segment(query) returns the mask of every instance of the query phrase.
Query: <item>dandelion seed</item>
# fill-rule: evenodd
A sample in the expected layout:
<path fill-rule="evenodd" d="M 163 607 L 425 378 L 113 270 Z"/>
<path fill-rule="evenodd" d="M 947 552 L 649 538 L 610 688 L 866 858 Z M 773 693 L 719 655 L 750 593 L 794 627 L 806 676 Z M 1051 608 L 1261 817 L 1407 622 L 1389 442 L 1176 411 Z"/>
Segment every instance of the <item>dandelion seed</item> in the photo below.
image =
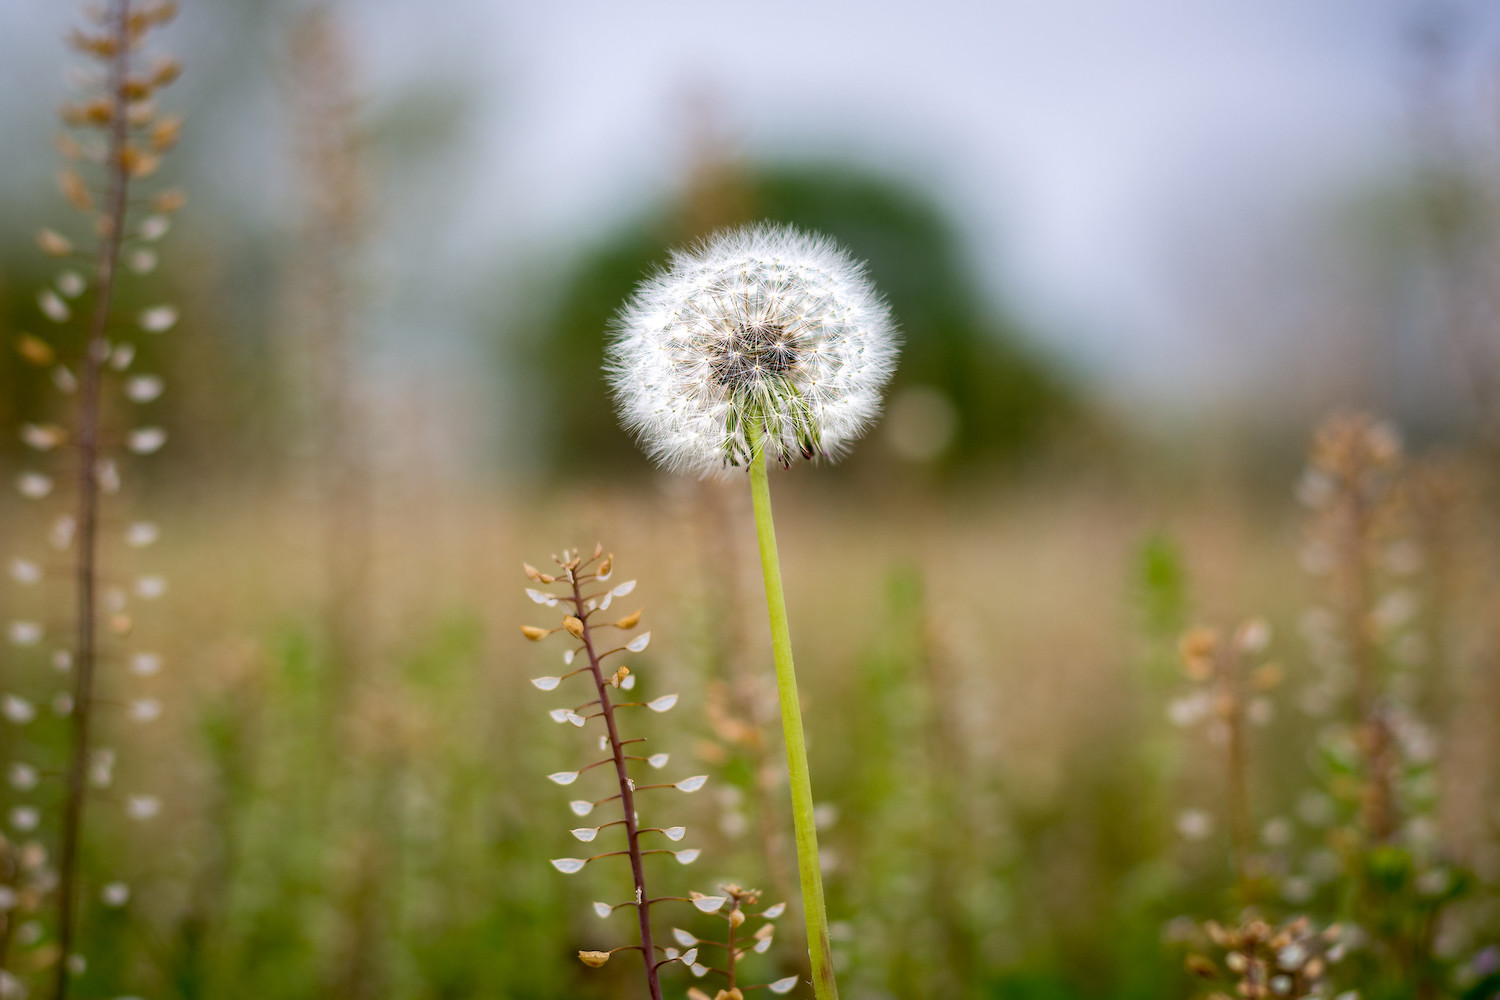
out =
<path fill-rule="evenodd" d="M 598 828 L 576 828 L 569 831 L 578 840 L 585 843 L 592 842 L 597 836 L 598 832 Z"/>
<path fill-rule="evenodd" d="M 161 333 L 171 329 L 177 322 L 179 318 L 178 310 L 174 307 L 169 305 L 160 305 L 143 310 L 139 315 L 137 321 L 142 330 L 149 333 Z"/>
<path fill-rule="evenodd" d="M 122 907 L 128 902 L 130 895 L 129 887 L 124 882 L 112 882 L 104 885 L 101 889 L 101 900 L 107 906 L 114 908 Z"/>
<path fill-rule="evenodd" d="M 632 652 L 641 652 L 645 650 L 650 643 L 651 633 L 648 631 L 635 638 L 630 642 L 626 644 L 626 649 Z"/>
<path fill-rule="evenodd" d="M 71 311 L 62 298 L 53 289 L 47 289 L 38 294 L 37 303 L 42 313 L 49 319 L 57 323 L 65 323 L 71 318 Z"/>
<path fill-rule="evenodd" d="M 582 870 L 587 863 L 585 859 L 569 858 L 551 859 L 551 864 L 560 872 L 567 874 L 572 874 Z"/>
<path fill-rule="evenodd" d="M 165 385 L 164 380 L 158 376 L 152 375 L 137 375 L 128 379 L 125 384 L 125 395 L 133 402 L 140 404 L 152 402 L 162 395 Z"/>
<path fill-rule="evenodd" d="M 40 824 L 40 813 L 37 808 L 29 806 L 16 806 L 9 812 L 9 820 L 12 827 L 18 831 L 27 832 L 35 830 Z"/>
<path fill-rule="evenodd" d="M 592 904 L 595 912 L 600 918 L 607 918 L 612 914 L 613 908 L 607 903 L 597 901 Z"/>
<path fill-rule="evenodd" d="M 36 621 L 18 620 L 10 623 L 8 633 L 10 642 L 14 645 L 22 647 L 33 646 L 40 642 L 44 635 L 44 627 Z"/>
<path fill-rule="evenodd" d="M 127 545 L 133 548 L 146 548 L 160 539 L 160 528 L 153 522 L 135 522 L 128 526 L 124 535 L 124 540 Z"/>
<path fill-rule="evenodd" d="M 139 428 L 131 431 L 126 435 L 126 447 L 132 452 L 139 455 L 149 455 L 158 451 L 165 445 L 167 438 L 166 430 L 155 426 Z"/>
<path fill-rule="evenodd" d="M 47 475 L 40 473 L 27 471 L 22 473 L 17 477 L 16 486 L 19 494 L 25 499 L 42 499 L 49 495 L 54 488 L 54 481 Z"/>
<path fill-rule="evenodd" d="M 531 679 L 531 683 L 540 690 L 545 691 L 550 691 L 556 689 L 561 682 L 561 678 L 556 676 L 544 676 Z"/>
<path fill-rule="evenodd" d="M 10 574 L 13 580 L 22 585 L 31 585 L 39 582 L 43 576 L 41 565 L 26 559 L 17 557 L 12 560 L 10 566 Z"/>
<path fill-rule="evenodd" d="M 574 814 L 581 817 L 589 815 L 592 811 L 594 807 L 593 803 L 586 800 L 573 800 L 569 802 L 569 807 Z"/>
<path fill-rule="evenodd" d="M 138 795 L 127 796 L 126 805 L 126 813 L 132 820 L 145 821 L 156 817 L 160 811 L 160 801 L 156 796 Z"/>
<path fill-rule="evenodd" d="M 658 769 L 662 768 L 668 763 L 670 755 L 666 753 L 658 753 L 647 758 L 648 764 L 652 767 Z"/>
<path fill-rule="evenodd" d="M 558 772 L 547 775 L 548 779 L 560 785 L 569 785 L 576 781 L 579 776 L 579 771 L 572 771 L 570 772 Z"/>
<path fill-rule="evenodd" d="M 766 986 L 772 993 L 779 994 L 784 994 L 791 991 L 797 984 L 798 980 L 798 976 L 792 976 L 774 981 Z"/>

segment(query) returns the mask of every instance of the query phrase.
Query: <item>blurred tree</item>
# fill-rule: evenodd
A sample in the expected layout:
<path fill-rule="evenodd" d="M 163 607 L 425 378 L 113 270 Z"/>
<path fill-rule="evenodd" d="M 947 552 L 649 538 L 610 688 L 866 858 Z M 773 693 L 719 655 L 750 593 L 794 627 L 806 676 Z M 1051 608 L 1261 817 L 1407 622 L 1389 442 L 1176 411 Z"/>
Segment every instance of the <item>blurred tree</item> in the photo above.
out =
<path fill-rule="evenodd" d="M 737 168 L 722 163 L 703 168 L 681 202 L 657 209 L 607 235 L 581 259 L 561 289 L 556 309 L 533 329 L 522 354 L 530 386 L 550 419 L 552 465 L 613 471 L 644 467 L 644 460 L 618 427 L 600 368 L 609 320 L 640 279 L 667 261 L 668 248 L 727 224 L 760 219 L 789 223 L 831 235 L 868 265 L 877 287 L 888 297 L 903 332 L 903 355 L 891 390 L 882 449 L 950 472 L 1021 457 L 1039 443 L 1049 428 L 1077 412 L 1076 396 L 1057 366 L 1024 343 L 1018 320 L 988 307 L 974 284 L 955 228 L 922 193 L 899 181 L 838 165 Z"/>

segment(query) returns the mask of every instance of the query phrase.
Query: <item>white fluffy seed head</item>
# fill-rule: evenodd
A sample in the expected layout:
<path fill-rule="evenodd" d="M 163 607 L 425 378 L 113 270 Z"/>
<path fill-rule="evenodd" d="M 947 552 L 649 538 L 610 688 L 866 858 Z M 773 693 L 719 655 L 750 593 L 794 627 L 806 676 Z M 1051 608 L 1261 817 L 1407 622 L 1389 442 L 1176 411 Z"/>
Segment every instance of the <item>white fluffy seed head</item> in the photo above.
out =
<path fill-rule="evenodd" d="M 656 462 L 670 469 L 702 476 L 721 475 L 752 460 L 752 442 L 763 427 L 762 454 L 787 466 L 797 457 L 837 459 L 868 428 L 880 410 L 881 392 L 894 367 L 899 343 L 889 308 L 870 283 L 863 266 L 827 238 L 787 227 L 762 224 L 723 231 L 696 246 L 674 252 L 669 267 L 644 281 L 615 318 L 607 366 L 622 421 Z"/>

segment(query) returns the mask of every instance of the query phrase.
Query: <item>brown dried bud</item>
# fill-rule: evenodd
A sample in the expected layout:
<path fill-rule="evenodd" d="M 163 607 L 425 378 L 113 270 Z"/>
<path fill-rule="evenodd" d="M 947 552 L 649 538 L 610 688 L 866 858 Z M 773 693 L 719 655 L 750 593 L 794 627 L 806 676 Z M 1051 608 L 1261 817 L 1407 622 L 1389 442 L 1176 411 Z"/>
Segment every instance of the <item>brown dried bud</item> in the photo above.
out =
<path fill-rule="evenodd" d="M 621 666 L 612 677 L 610 682 L 614 687 L 618 688 L 625 678 L 629 676 L 630 672 L 629 668 L 625 666 Z"/>
<path fill-rule="evenodd" d="M 1183 662 L 1185 672 L 1190 679 L 1197 681 L 1207 680 L 1213 673 L 1213 659 L 1219 644 L 1219 633 L 1212 628 L 1196 627 L 1184 633 L 1179 642 L 1179 652 Z"/>
<path fill-rule="evenodd" d="M 36 239 L 39 246 L 44 253 L 50 256 L 64 256 L 72 252 L 72 244 L 67 238 L 53 230 L 44 228 L 37 233 Z"/>
<path fill-rule="evenodd" d="M 125 81 L 122 87 L 123 94 L 127 101 L 143 101 L 150 97 L 155 87 L 154 80 L 149 78 L 133 77 Z"/>
<path fill-rule="evenodd" d="M 1284 678 L 1284 670 L 1278 663 L 1268 663 L 1257 669 L 1253 675 L 1253 683 L 1258 690 L 1265 691 L 1271 690 L 1280 685 Z"/>
<path fill-rule="evenodd" d="M 160 167 L 160 158 L 137 147 L 126 145 L 120 152 L 120 164 L 129 176 L 133 178 L 144 178 L 154 173 Z"/>
<path fill-rule="evenodd" d="M 83 177 L 75 170 L 71 168 L 66 168 L 59 173 L 58 178 L 59 187 L 64 196 L 75 209 L 85 212 L 93 210 L 93 201 Z"/>
<path fill-rule="evenodd" d="M 598 575 L 601 577 L 607 577 L 610 573 L 612 569 L 612 561 L 613 557 L 611 552 L 600 565 L 598 569 Z"/>
<path fill-rule="evenodd" d="M 570 615 L 564 617 L 562 624 L 563 628 L 576 638 L 582 639 L 584 630 L 583 623 L 579 618 Z"/>
<path fill-rule="evenodd" d="M 89 35 L 79 31 L 75 30 L 70 33 L 68 41 L 74 48 L 83 53 L 106 59 L 112 57 L 116 52 L 118 47 L 115 39 L 109 35 Z"/>
<path fill-rule="evenodd" d="M 160 119 L 152 129 L 150 135 L 150 140 L 154 149 L 158 152 L 164 152 L 175 146 L 180 138 L 184 119 L 182 115 L 170 115 Z"/>
<path fill-rule="evenodd" d="M 555 582 L 555 577 L 541 572 L 533 566 L 527 563 L 523 562 L 523 569 L 528 578 L 536 582 L 549 583 Z"/>
<path fill-rule="evenodd" d="M 1215 963 L 1207 957 L 1199 954 L 1190 954 L 1185 958 L 1184 967 L 1189 973 L 1206 979 L 1217 979 L 1220 975 L 1220 971 Z"/>
<path fill-rule="evenodd" d="M 743 1000 L 743 994 L 737 987 L 732 989 L 720 990 L 716 995 L 714 1000 Z"/>
<path fill-rule="evenodd" d="M 742 909 L 736 907 L 730 914 L 728 919 L 732 927 L 738 928 L 745 922 L 746 916 Z"/>
<path fill-rule="evenodd" d="M 638 609 L 637 611 L 618 620 L 615 624 L 618 628 L 625 629 L 632 629 L 638 625 L 641 619 L 643 613 L 643 609 Z"/>
<path fill-rule="evenodd" d="M 595 951 L 581 951 L 577 954 L 581 962 L 590 967 L 595 968 L 601 967 L 607 963 L 611 956 L 609 952 Z"/>
<path fill-rule="evenodd" d="M 22 334 L 17 338 L 16 345 L 17 351 L 23 359 L 32 364 L 39 366 L 51 365 L 55 360 L 56 356 L 52 346 L 35 335 L 29 334 Z"/>
<path fill-rule="evenodd" d="M 602 542 L 596 542 L 596 547 L 591 558 L 595 559 L 599 558 L 603 553 Z"/>
<path fill-rule="evenodd" d="M 127 636 L 133 631 L 133 620 L 130 616 L 122 614 L 117 614 L 110 617 L 108 621 L 108 626 L 111 631 L 120 636 Z"/>
<path fill-rule="evenodd" d="M 160 88 L 170 85 L 181 75 L 181 64 L 178 60 L 168 57 L 162 57 L 155 62 L 152 73 L 152 81 L 155 87 Z"/>
<path fill-rule="evenodd" d="M 537 641 L 544 639 L 556 630 L 548 630 L 533 626 L 521 626 L 521 630 L 523 634 L 528 640 Z"/>

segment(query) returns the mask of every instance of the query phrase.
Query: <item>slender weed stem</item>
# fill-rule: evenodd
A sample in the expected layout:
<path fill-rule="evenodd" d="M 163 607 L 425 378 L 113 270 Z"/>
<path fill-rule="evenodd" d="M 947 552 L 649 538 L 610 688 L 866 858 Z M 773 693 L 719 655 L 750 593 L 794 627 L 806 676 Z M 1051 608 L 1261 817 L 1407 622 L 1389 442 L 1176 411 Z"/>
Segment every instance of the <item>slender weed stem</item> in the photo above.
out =
<path fill-rule="evenodd" d="M 614 710 L 609 693 L 610 684 L 604 673 L 593 643 L 589 619 L 592 612 L 587 608 L 576 570 L 569 573 L 572 596 L 563 598 L 574 604 L 575 614 L 581 624 L 579 637 L 589 661 L 589 666 L 596 688 L 602 716 L 606 725 L 609 744 L 617 776 L 635 893 L 635 903 L 638 914 L 641 946 L 651 1000 L 662 1000 L 650 918 L 650 908 L 644 880 L 644 869 L 634 799 L 635 785 L 628 776 L 625 744 L 619 736 Z"/>
<path fill-rule="evenodd" d="M 814 805 L 786 609 L 773 522 L 762 430 L 758 425 L 752 431 L 752 457 L 748 464 L 755 518 L 767 600 L 792 799 L 793 819 L 814 989 L 817 1000 L 836 1000 L 838 994 L 833 968 L 814 816 Z"/>
<path fill-rule="evenodd" d="M 115 0 L 110 11 L 110 31 L 117 47 L 108 65 L 108 89 L 112 99 L 108 132 L 108 186 L 96 266 L 95 298 L 84 349 L 79 394 L 79 505 L 76 567 L 76 644 L 71 746 L 62 829 L 57 894 L 59 951 L 53 989 L 54 1000 L 64 1000 L 68 996 L 75 934 L 79 847 L 86 797 L 97 639 L 96 594 L 100 488 L 99 477 L 101 369 L 107 354 L 106 333 L 109 325 L 117 268 L 129 202 L 129 172 L 125 153 L 130 136 L 128 88 L 131 0 Z"/>

